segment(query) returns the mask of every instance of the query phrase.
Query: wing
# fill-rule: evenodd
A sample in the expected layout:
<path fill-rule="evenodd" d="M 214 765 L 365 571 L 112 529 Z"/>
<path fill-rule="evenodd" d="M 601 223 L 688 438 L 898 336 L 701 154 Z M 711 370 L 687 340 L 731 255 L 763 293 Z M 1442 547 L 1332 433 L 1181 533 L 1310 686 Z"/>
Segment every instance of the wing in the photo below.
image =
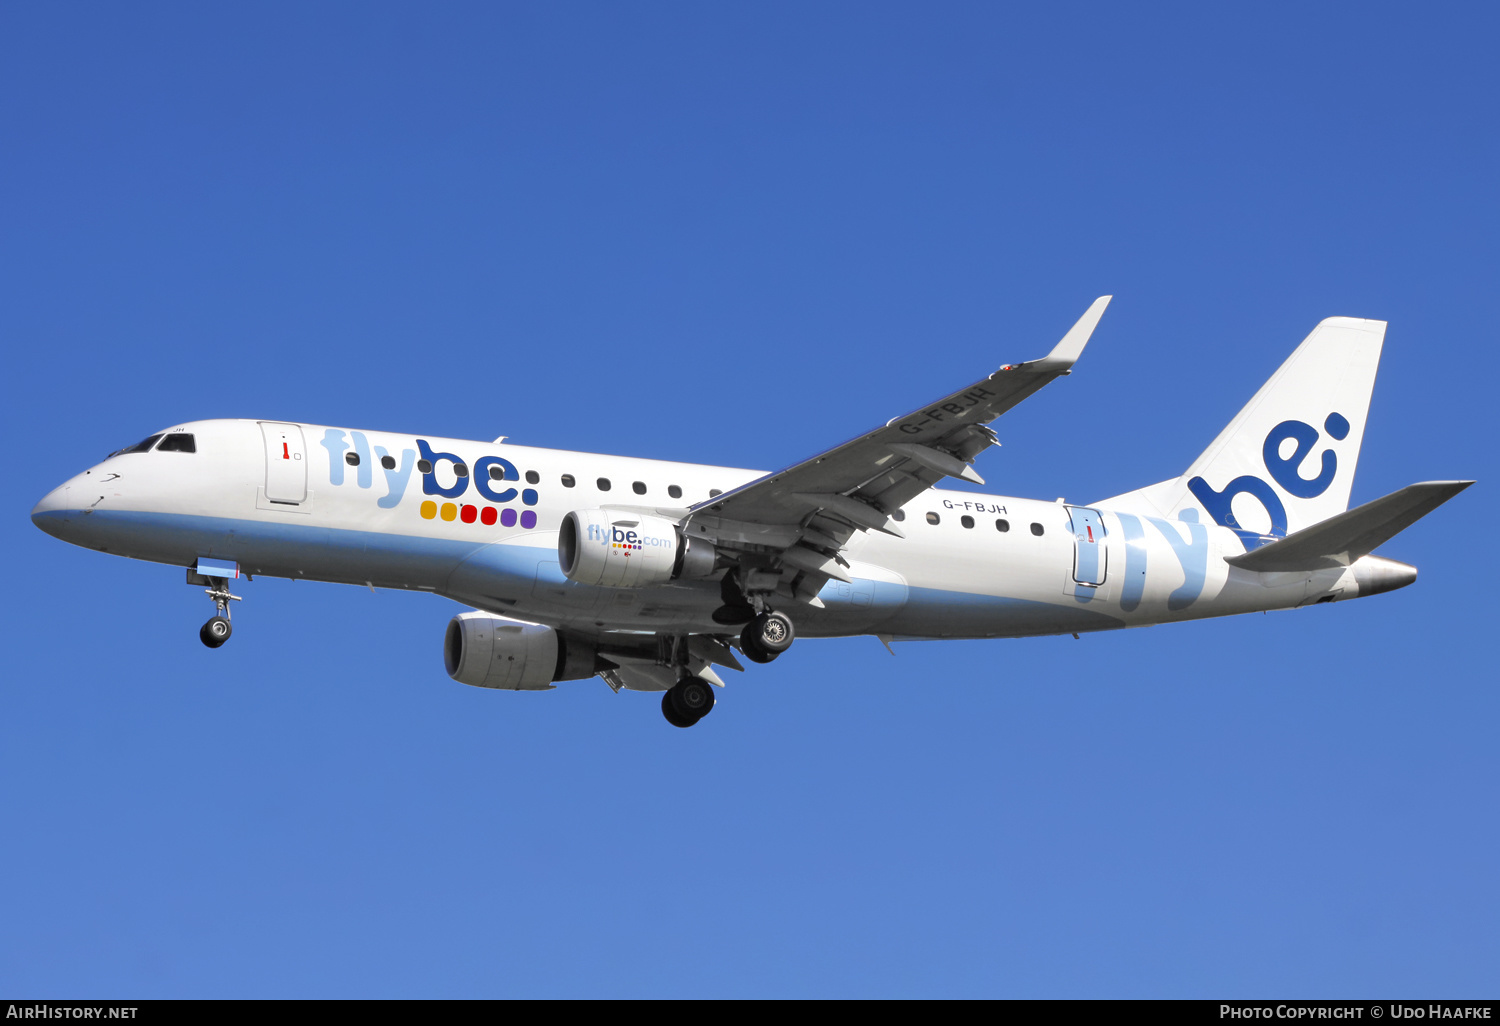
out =
<path fill-rule="evenodd" d="M 1059 376 L 1069 374 L 1112 297 L 1099 297 L 1044 359 L 1006 366 L 964 389 L 825 452 L 693 507 L 683 527 L 688 537 L 713 543 L 721 559 L 739 567 L 739 583 L 746 594 L 774 591 L 786 596 L 810 602 L 830 577 L 848 581 L 840 551 L 855 531 L 876 530 L 901 537 L 889 515 L 948 475 L 983 484 L 971 465 L 978 454 L 998 442 L 987 424 Z"/>

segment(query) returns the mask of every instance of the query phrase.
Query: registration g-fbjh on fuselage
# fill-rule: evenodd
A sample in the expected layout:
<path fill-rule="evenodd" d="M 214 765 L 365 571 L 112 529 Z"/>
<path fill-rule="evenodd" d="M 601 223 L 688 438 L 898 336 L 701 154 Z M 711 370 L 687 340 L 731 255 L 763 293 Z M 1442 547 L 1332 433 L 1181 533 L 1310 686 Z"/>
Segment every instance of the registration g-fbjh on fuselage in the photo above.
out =
<path fill-rule="evenodd" d="M 774 661 L 798 638 L 876 635 L 883 641 L 1071 634 L 1340 601 L 1399 588 L 1415 580 L 1415 569 L 1373 551 L 1472 482 L 1421 482 L 1351 510 L 1348 501 L 1385 331 L 1384 322 L 1340 317 L 1323 320 L 1182 476 L 1110 498 L 1075 504 L 943 489 L 947 477 L 982 485 L 974 460 L 996 442 L 995 419 L 1073 367 L 1109 302 L 1101 296 L 1044 359 L 1003 366 L 980 382 L 775 473 L 483 442 L 275 421 L 209 420 L 175 425 L 107 458 L 48 493 L 31 515 L 42 530 L 82 547 L 182 567 L 216 604 L 199 637 L 214 649 L 229 639 L 234 581 L 262 575 L 434 592 L 473 607 L 449 621 L 442 643 L 446 671 L 461 683 L 503 690 L 541 690 L 598 675 L 615 690 L 661 692 L 663 714 L 676 726 L 692 726 L 713 708 L 721 669 Z"/>

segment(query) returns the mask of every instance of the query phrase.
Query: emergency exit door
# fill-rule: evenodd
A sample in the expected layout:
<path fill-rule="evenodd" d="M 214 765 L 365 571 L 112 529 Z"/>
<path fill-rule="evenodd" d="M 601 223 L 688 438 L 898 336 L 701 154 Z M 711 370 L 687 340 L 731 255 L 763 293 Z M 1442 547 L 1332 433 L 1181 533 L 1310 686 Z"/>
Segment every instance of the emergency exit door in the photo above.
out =
<path fill-rule="evenodd" d="M 1075 539 L 1075 557 L 1073 578 L 1077 584 L 1095 587 L 1104 584 L 1107 568 L 1107 550 L 1104 540 L 1105 532 L 1099 512 L 1093 509 L 1069 506 L 1068 510 Z"/>
<path fill-rule="evenodd" d="M 265 496 L 271 503 L 299 505 L 307 498 L 307 466 L 302 432 L 299 425 L 273 422 L 260 422 L 265 444 L 266 465 Z"/>

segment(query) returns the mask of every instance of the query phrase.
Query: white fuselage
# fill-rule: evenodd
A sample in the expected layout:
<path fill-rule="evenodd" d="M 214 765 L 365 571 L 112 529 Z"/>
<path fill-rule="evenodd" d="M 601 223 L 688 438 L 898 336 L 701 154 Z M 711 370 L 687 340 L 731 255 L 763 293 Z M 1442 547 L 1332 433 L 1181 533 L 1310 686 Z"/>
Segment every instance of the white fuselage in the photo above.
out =
<path fill-rule="evenodd" d="M 208 420 L 173 429 L 196 437 L 195 453 L 149 452 L 113 456 L 48 493 L 32 516 L 56 537 L 120 555 L 189 567 L 201 558 L 237 562 L 245 573 L 438 592 L 481 609 L 590 634 L 617 631 L 704 633 L 724 630 L 708 617 L 721 602 L 717 580 L 682 580 L 646 588 L 597 588 L 572 582 L 558 569 L 558 524 L 568 511 L 596 507 L 634 507 L 676 517 L 713 494 L 761 477 L 760 471 L 308 425 L 276 425 L 288 439 L 251 420 Z M 801 636 L 1006 637 L 1097 630 L 1295 606 L 1359 594 L 1350 568 L 1281 574 L 1250 573 L 1228 566 L 1223 557 L 1245 552 L 1237 534 L 1221 526 L 1004 496 L 930 488 L 903 508 L 903 539 L 873 531 L 855 535 L 845 547 L 852 583 L 829 581 L 816 603 L 793 610 Z M 418 469 L 423 453 L 454 456 L 475 474 L 456 478 L 452 460 L 434 459 L 428 475 Z M 486 466 L 504 467 L 500 481 L 490 480 Z"/>
<path fill-rule="evenodd" d="M 67 541 L 112 553 L 191 568 L 201 558 L 235 562 L 245 573 L 436 592 L 484 610 L 578 632 L 714 633 L 725 630 L 709 617 L 722 601 L 717 580 L 680 581 L 644 588 L 591 587 L 571 582 L 559 571 L 558 524 L 573 509 L 627 506 L 681 518 L 687 508 L 762 476 L 758 471 L 300 424 L 213 419 L 174 427 L 196 438 L 195 452 L 133 452 L 114 456 L 54 489 L 32 513 L 39 527 Z M 1239 536 L 1224 527 L 1133 513 L 933 488 L 907 504 L 900 523 L 905 539 L 874 532 L 856 534 L 845 549 L 852 583 L 829 581 L 816 602 L 788 608 L 802 637 L 871 634 L 901 638 L 1005 637 L 1091 631 L 1303 605 L 1360 594 L 1351 568 L 1279 574 L 1250 573 L 1228 566 L 1223 558 L 1245 552 Z M 451 459 L 432 460 L 427 475 L 417 466 L 428 452 L 455 458 L 474 473 L 459 479 Z"/>

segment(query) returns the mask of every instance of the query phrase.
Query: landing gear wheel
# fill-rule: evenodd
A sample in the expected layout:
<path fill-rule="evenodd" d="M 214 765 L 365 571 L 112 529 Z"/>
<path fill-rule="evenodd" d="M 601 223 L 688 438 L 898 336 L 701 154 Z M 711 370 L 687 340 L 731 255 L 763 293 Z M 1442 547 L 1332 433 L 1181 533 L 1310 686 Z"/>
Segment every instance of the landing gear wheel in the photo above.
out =
<path fill-rule="evenodd" d="M 795 639 L 795 633 L 792 623 L 788 617 L 778 612 L 760 613 L 746 626 L 741 635 L 741 648 L 745 655 L 753 661 L 760 663 L 769 663 L 789 648 Z"/>
<path fill-rule="evenodd" d="M 689 676 L 680 679 L 676 685 L 667 693 L 674 711 L 680 716 L 696 722 L 711 711 L 716 703 L 711 684 L 699 677 Z"/>
<path fill-rule="evenodd" d="M 220 647 L 228 640 L 232 633 L 232 626 L 229 620 L 220 616 L 215 616 L 206 622 L 200 629 L 200 639 L 204 645 L 212 649 Z"/>
<path fill-rule="evenodd" d="M 662 712 L 667 721 L 675 727 L 684 728 L 690 727 L 696 724 L 697 718 L 683 717 L 677 712 L 671 699 L 672 691 L 663 692 L 662 701 Z"/>

